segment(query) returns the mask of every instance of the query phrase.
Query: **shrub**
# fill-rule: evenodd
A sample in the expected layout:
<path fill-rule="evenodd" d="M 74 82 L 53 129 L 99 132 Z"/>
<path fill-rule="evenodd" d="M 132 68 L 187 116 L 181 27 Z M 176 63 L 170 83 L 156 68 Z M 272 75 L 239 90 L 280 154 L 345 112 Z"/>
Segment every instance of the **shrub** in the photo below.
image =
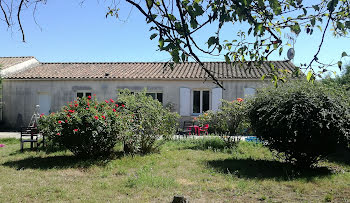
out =
<path fill-rule="evenodd" d="M 94 98 L 89 97 L 75 100 L 62 108 L 62 110 L 57 113 L 53 113 L 48 116 L 42 116 L 39 120 L 39 125 L 40 129 L 49 140 L 68 149 L 77 156 L 86 157 L 93 156 L 97 156 L 109 154 L 115 145 L 118 139 L 118 134 L 127 127 L 125 121 L 130 119 L 126 113 L 124 113 L 125 109 L 122 106 L 117 108 L 113 100 L 103 102 L 99 102 Z"/>
<path fill-rule="evenodd" d="M 242 98 L 237 99 L 231 102 L 230 101 L 222 100 L 222 104 L 217 112 L 209 111 L 205 112 L 205 113 L 198 117 L 198 119 L 201 125 L 209 124 L 209 133 L 212 133 L 220 135 L 231 136 L 235 136 L 239 134 L 243 134 L 245 130 L 249 128 L 249 123 L 246 116 L 246 105 Z"/>
<path fill-rule="evenodd" d="M 94 98 L 82 98 L 70 103 L 62 108 L 60 112 L 51 114 L 48 116 L 42 116 L 39 120 L 39 126 L 41 130 L 49 140 L 50 142 L 66 148 L 73 152 L 77 156 L 85 157 L 92 156 L 99 156 L 109 154 L 118 141 L 124 142 L 124 152 L 129 153 L 150 153 L 154 148 L 154 142 L 162 136 L 166 139 L 174 134 L 177 127 L 179 117 L 177 113 L 171 113 L 158 102 L 151 97 L 147 97 L 145 92 L 133 94 L 128 90 L 124 90 L 119 93 L 117 102 L 111 99 L 103 102 L 99 102 Z"/>
<path fill-rule="evenodd" d="M 285 161 L 293 163 L 301 167 L 309 167 L 316 163 L 327 155 L 335 151 L 337 145 L 342 144 L 346 145 L 349 140 L 350 126 L 350 117 L 349 106 L 342 95 L 342 91 L 337 89 L 328 88 L 317 82 L 313 84 L 301 81 L 290 82 L 277 88 L 271 87 L 259 90 L 255 99 L 251 101 L 248 113 L 254 134 L 268 146 L 272 151 L 276 151 Z"/>
<path fill-rule="evenodd" d="M 118 102 L 125 104 L 128 108 L 128 110 L 133 117 L 133 122 L 129 123 L 128 129 L 121 132 L 121 139 L 124 144 L 124 151 L 127 153 L 147 153 L 151 152 L 154 148 L 154 144 L 156 140 L 162 136 L 164 139 L 168 139 L 169 137 L 174 135 L 177 128 L 179 116 L 177 113 L 171 113 L 168 109 L 164 108 L 160 102 L 154 99 L 150 96 L 146 96 L 146 91 L 136 93 L 132 94 L 129 90 L 125 89 L 126 90 L 120 90 L 118 96 Z"/>

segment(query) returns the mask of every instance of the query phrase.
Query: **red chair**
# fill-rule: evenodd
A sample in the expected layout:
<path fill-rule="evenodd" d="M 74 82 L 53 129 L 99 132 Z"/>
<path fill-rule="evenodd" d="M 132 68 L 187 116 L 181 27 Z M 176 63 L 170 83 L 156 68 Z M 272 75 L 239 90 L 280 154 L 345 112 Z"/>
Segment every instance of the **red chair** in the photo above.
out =
<path fill-rule="evenodd" d="M 204 133 L 208 135 L 208 132 L 209 124 L 205 124 L 204 127 L 200 127 L 199 129 L 199 133 L 198 133 L 200 136 L 200 132 L 206 132 Z"/>

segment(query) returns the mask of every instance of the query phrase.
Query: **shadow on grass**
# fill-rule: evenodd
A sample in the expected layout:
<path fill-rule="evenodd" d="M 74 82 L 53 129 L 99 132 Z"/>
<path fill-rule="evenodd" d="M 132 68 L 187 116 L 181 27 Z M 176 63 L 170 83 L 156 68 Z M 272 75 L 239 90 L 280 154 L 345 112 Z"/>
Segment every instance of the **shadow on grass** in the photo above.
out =
<path fill-rule="evenodd" d="M 332 171 L 326 167 L 322 167 L 306 169 L 299 169 L 290 164 L 278 162 L 278 161 L 259 160 L 247 159 L 226 159 L 224 160 L 219 160 L 209 161 L 208 164 L 211 167 L 222 173 L 235 175 L 239 178 L 256 179 L 268 179 L 285 180 L 289 180 L 301 178 L 311 179 L 315 177 L 319 177 L 331 175 Z"/>
<path fill-rule="evenodd" d="M 42 146 L 30 148 L 28 145 L 28 147 L 24 147 L 23 151 L 22 151 L 19 149 L 16 150 L 9 154 L 11 156 L 16 156 L 24 153 L 25 152 L 37 152 L 37 153 L 41 152 L 45 152 L 47 154 L 53 154 L 59 152 L 68 151 L 67 149 L 61 148 L 46 148 Z"/>
<path fill-rule="evenodd" d="M 30 157 L 19 160 L 5 162 L 3 165 L 9 167 L 17 169 L 15 170 L 36 169 L 41 170 L 56 169 L 79 168 L 88 168 L 93 165 L 102 166 L 106 165 L 110 161 L 114 159 L 122 157 L 122 153 L 116 152 L 116 153 L 107 158 L 91 159 L 85 159 L 73 156 L 74 155 L 60 155 L 44 157 Z"/>
<path fill-rule="evenodd" d="M 341 149 L 336 153 L 332 154 L 327 157 L 328 160 L 332 162 L 339 163 L 337 164 L 342 164 L 350 166 L 350 149 Z"/>

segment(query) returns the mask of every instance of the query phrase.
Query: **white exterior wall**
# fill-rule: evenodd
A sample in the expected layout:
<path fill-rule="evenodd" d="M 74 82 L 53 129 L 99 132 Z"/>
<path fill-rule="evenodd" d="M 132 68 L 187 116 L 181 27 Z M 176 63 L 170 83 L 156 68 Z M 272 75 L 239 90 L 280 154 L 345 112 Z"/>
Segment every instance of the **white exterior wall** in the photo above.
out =
<path fill-rule="evenodd" d="M 224 81 L 224 85 L 225 90 L 223 90 L 223 99 L 226 100 L 230 101 L 234 100 L 238 98 L 246 98 L 247 96 L 248 95 L 244 95 L 244 89 L 247 88 L 252 88 L 256 89 L 261 87 L 269 85 L 271 83 L 267 80 L 263 81 L 259 79 L 255 80 L 238 80 Z"/>
<path fill-rule="evenodd" d="M 219 87 L 210 81 L 205 82 L 202 80 L 195 80 L 191 81 L 187 80 L 33 80 L 15 80 L 3 79 L 3 116 L 5 124 L 13 128 L 23 125 L 27 126 L 35 108 L 35 105 L 39 104 L 39 93 L 48 93 L 50 97 L 51 112 L 58 111 L 62 106 L 75 99 L 77 91 L 91 91 L 92 94 L 96 94 L 97 98 L 101 100 L 112 98 L 115 99 L 117 95 L 117 89 L 122 89 L 127 88 L 133 91 L 142 91 L 145 87 L 150 91 L 163 92 L 163 106 L 170 102 L 174 104 L 174 111 L 180 113 L 180 88 L 190 88 L 190 108 L 192 112 L 192 106 L 193 90 L 210 90 L 210 109 L 212 109 L 212 89 Z M 249 81 L 243 80 L 236 80 L 234 81 L 224 81 L 224 86 L 225 90 L 222 91 L 222 98 L 228 100 L 233 100 L 239 97 L 243 97 L 244 87 L 256 87 L 261 86 L 262 80 Z M 182 117 L 185 119 L 190 117 Z"/>

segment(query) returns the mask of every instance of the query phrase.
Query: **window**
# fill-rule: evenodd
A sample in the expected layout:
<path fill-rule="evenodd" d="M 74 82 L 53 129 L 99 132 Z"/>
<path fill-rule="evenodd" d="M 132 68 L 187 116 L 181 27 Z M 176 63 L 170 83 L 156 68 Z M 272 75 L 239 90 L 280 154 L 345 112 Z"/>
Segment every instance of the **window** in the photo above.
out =
<path fill-rule="evenodd" d="M 163 93 L 146 93 L 146 96 L 150 96 L 154 99 L 156 99 L 161 103 L 163 103 Z"/>
<path fill-rule="evenodd" d="M 195 90 L 197 91 L 193 91 L 193 112 L 194 114 L 198 114 L 206 111 L 209 110 L 209 100 L 210 96 L 209 95 L 209 91 L 205 90 Z"/>
<path fill-rule="evenodd" d="M 244 88 L 244 98 L 248 98 L 247 97 L 255 95 L 256 91 L 256 90 L 257 89 L 253 88 L 247 87 L 249 88 Z"/>
<path fill-rule="evenodd" d="M 85 96 L 86 97 L 93 95 L 90 93 L 92 92 L 79 91 L 81 92 L 77 92 L 76 97 L 77 97 L 81 98 Z"/>

